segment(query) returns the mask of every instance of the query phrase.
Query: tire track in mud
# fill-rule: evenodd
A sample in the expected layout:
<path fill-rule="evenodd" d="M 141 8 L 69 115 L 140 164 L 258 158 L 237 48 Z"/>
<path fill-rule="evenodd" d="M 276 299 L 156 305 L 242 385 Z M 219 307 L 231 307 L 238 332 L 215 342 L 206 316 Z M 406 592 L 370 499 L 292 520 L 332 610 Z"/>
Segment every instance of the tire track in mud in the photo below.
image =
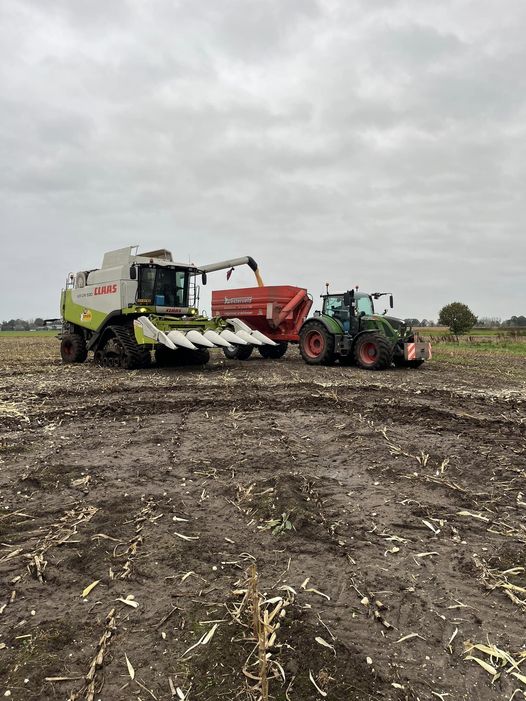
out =
<path fill-rule="evenodd" d="M 109 699 L 154 693 L 160 700 L 172 694 L 169 681 L 199 698 L 232 698 L 244 689 L 243 665 L 250 650 L 227 611 L 250 563 L 256 561 L 263 590 L 274 596 L 284 584 L 298 592 L 277 637 L 285 646 L 277 650 L 293 699 L 311 698 L 315 691 L 308 677 L 309 668 L 334 700 L 405 699 L 428 701 L 448 692 L 455 699 L 508 700 L 512 692 L 508 675 L 492 687 L 486 673 L 462 658 L 464 641 L 493 642 L 514 653 L 521 644 L 520 609 L 505 584 L 524 584 L 520 574 L 502 574 L 526 564 L 516 496 L 523 478 L 522 403 L 515 397 L 479 397 L 465 382 L 460 390 L 422 386 L 447 377 L 427 372 L 421 377 L 394 372 L 381 377 L 331 368 L 314 370 L 295 362 L 275 365 L 265 380 L 261 363 L 214 369 L 195 381 L 190 373 L 106 374 L 87 366 L 89 382 L 73 386 L 81 372 L 68 373 L 61 386 L 59 367 L 44 396 L 28 401 L 30 424 L 19 421 L 17 431 L 28 439 L 26 452 L 15 441 L 2 468 L 2 505 L 10 505 L 18 529 L 16 547 L 32 548 L 41 532 L 29 533 L 36 524 L 14 514 L 28 512 L 42 521 L 63 513 L 68 503 L 94 504 L 98 511 L 71 540 L 80 541 L 51 550 L 57 560 L 45 570 L 54 580 L 44 585 L 28 577 L 21 585 L 27 610 L 33 605 L 37 614 L 18 628 L 19 618 L 8 606 L 0 617 L 8 650 L 0 650 L 8 672 L 19 664 L 16 693 L 19 698 L 61 698 L 86 689 L 82 679 L 45 683 L 45 676 L 85 677 L 99 648 L 109 612 L 115 607 L 111 644 L 95 679 Z M 211 643 L 183 654 L 216 624 L 220 620 Z M 273 531 L 284 512 L 295 528 Z M 33 635 L 26 649 L 15 638 L 26 629 Z M 274 679 L 272 691 L 281 700 L 287 687 Z M 84 603 L 80 595 L 85 586 L 100 579 Z M 129 677 L 124 654 L 135 668 L 137 682 Z M 40 482 L 22 481 L 29 469 Z M 321 636 L 334 650 L 315 642 Z M 70 403 L 64 412 L 64 387 Z"/>

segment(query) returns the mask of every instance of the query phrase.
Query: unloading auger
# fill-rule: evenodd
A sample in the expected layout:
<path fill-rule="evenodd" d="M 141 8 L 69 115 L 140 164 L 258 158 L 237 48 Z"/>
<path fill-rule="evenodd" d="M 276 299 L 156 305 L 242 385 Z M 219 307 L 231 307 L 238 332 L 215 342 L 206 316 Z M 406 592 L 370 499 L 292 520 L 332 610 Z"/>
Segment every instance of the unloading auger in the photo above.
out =
<path fill-rule="evenodd" d="M 101 268 L 69 274 L 61 298 L 62 329 L 61 340 L 61 357 L 65 363 L 80 363 L 85 361 L 90 351 L 94 353 L 94 360 L 101 365 L 131 369 L 150 365 L 152 348 L 158 365 L 201 365 L 208 362 L 210 348 L 232 349 L 239 346 L 275 346 L 275 342 L 259 331 L 253 329 L 239 318 L 210 318 L 198 312 L 196 279 L 200 274 L 205 284 L 207 272 L 246 263 L 250 265 L 262 283 L 255 261 L 250 257 L 235 259 L 203 267 L 175 262 L 169 250 L 163 249 L 138 254 L 136 247 L 129 246 L 105 254 Z"/>

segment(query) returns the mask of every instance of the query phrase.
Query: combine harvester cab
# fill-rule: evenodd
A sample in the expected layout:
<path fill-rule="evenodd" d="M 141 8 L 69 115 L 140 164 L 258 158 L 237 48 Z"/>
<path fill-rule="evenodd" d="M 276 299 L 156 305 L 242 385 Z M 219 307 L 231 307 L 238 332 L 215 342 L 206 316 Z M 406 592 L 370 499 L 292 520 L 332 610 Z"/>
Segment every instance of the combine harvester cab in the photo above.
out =
<path fill-rule="evenodd" d="M 201 365 L 209 361 L 209 349 L 217 347 L 233 351 L 236 347 L 275 346 L 274 341 L 255 331 L 240 320 L 212 318 L 199 314 L 197 309 L 198 291 L 195 278 L 200 274 L 206 283 L 206 272 L 193 265 L 175 262 L 170 252 L 164 249 L 138 254 L 133 246 L 105 253 L 101 268 L 69 275 L 61 297 L 62 330 L 61 339 L 61 356 L 65 363 L 85 362 L 89 351 L 93 351 L 95 361 L 104 366 L 132 369 L 149 366 L 153 349 L 158 365 Z"/>
<path fill-rule="evenodd" d="M 260 345 L 235 346 L 224 350 L 225 355 L 231 359 L 247 360 L 256 346 L 263 359 L 279 359 L 286 353 L 289 343 L 299 343 L 299 330 L 307 317 L 313 302 L 306 289 L 292 286 L 260 286 L 256 287 L 212 291 L 212 314 L 237 324 L 242 323 L 249 329 L 254 329 L 251 337 L 272 339 L 274 345 L 264 344 Z"/>

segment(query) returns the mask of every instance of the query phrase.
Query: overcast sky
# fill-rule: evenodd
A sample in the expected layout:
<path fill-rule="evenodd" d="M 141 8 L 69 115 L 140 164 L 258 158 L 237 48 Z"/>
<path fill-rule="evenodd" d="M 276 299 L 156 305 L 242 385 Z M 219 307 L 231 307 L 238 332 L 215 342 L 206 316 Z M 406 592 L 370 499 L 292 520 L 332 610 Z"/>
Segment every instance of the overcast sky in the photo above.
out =
<path fill-rule="evenodd" d="M 393 290 L 397 315 L 436 319 L 440 306 L 455 300 L 466 302 L 479 317 L 525 314 L 526 105 L 526 2 L 520 0 L 221 0 L 4 0 L 0 2 L 0 223 L 2 235 L 0 319 L 57 315 L 60 289 L 68 271 L 99 267 L 103 252 L 130 244 L 171 249 L 177 259 L 203 264 L 248 253 L 258 261 L 266 284 L 302 284 L 317 297 L 327 280 L 335 292 L 358 284 L 362 290 Z M 227 286 L 253 285 L 251 272 L 237 269 Z M 224 272 L 209 276 L 209 287 L 226 287 Z"/>

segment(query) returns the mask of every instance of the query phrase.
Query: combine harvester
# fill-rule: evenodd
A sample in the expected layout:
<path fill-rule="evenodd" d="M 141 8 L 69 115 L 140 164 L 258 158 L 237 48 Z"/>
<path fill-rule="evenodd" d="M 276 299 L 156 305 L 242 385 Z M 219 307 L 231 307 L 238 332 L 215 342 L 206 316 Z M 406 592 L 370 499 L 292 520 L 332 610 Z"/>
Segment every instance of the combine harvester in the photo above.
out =
<path fill-rule="evenodd" d="M 237 347 L 276 347 L 277 343 L 239 319 L 233 318 L 226 320 L 199 315 L 197 306 L 199 291 L 196 279 L 199 274 L 205 285 L 207 272 L 246 263 L 250 264 L 258 276 L 257 267 L 252 258 L 242 258 L 199 268 L 193 265 L 174 262 L 171 253 L 165 249 L 138 254 L 134 246 L 105 253 L 101 268 L 70 274 L 61 295 L 61 310 L 63 327 L 61 337 L 61 357 L 65 363 L 81 363 L 85 361 L 89 351 L 93 351 L 95 361 L 104 366 L 125 368 L 129 369 L 147 367 L 150 363 L 152 348 L 158 365 L 202 365 L 209 361 L 209 348 L 220 347 L 232 354 Z"/>

